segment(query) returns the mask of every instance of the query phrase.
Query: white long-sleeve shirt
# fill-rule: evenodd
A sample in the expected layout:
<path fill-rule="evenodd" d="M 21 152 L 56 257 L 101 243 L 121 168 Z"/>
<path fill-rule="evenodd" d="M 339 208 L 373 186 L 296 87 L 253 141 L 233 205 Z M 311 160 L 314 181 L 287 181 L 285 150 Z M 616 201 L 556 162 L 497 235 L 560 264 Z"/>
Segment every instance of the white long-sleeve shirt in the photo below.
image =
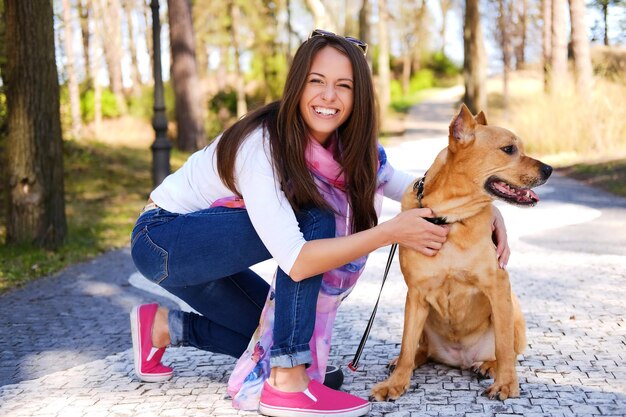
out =
<path fill-rule="evenodd" d="M 238 151 L 235 162 L 235 183 L 244 200 L 249 217 L 255 230 L 266 247 L 283 271 L 290 272 L 305 242 L 294 212 L 274 175 L 268 137 L 264 133 L 264 129 L 258 128 L 244 140 Z M 151 193 L 150 197 L 159 207 L 174 213 L 185 214 L 209 208 L 216 200 L 232 196 L 233 192 L 226 187 L 219 176 L 215 154 L 219 137 L 207 147 L 192 154 L 182 167 L 170 175 Z M 383 187 L 383 195 L 398 201 L 415 177 L 401 171 L 392 170 L 391 179 Z"/>

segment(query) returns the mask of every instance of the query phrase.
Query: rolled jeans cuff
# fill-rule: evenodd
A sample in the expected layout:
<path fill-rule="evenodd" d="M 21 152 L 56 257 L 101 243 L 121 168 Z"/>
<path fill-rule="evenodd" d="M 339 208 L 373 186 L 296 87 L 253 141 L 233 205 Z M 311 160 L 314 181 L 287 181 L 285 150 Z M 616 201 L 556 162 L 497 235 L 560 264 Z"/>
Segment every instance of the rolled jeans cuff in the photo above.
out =
<path fill-rule="evenodd" d="M 292 368 L 299 365 L 312 363 L 312 355 L 308 344 L 297 346 L 293 348 L 294 352 L 289 353 L 285 353 L 284 350 L 270 351 L 270 367 Z"/>
<path fill-rule="evenodd" d="M 169 310 L 168 317 L 168 324 L 170 340 L 170 346 L 174 347 L 177 346 L 184 346 L 187 338 L 184 332 L 185 327 L 184 325 L 185 313 L 179 310 Z"/>

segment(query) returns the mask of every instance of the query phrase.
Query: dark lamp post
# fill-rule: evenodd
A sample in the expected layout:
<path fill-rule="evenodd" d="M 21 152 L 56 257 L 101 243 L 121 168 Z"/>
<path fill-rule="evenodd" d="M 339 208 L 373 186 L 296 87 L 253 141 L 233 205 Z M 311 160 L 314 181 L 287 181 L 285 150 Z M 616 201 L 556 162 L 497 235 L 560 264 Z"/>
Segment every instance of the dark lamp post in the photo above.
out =
<path fill-rule="evenodd" d="M 154 96 L 154 112 L 152 122 L 153 127 L 155 131 L 155 140 L 151 147 L 153 159 L 152 164 L 152 171 L 153 183 L 155 187 L 159 185 L 170 172 L 170 154 L 171 144 L 167 137 L 167 118 L 165 110 L 161 64 L 160 29 L 159 4 L 158 0 L 152 0 L 150 6 L 152 10 L 153 32 L 153 54 Z"/>

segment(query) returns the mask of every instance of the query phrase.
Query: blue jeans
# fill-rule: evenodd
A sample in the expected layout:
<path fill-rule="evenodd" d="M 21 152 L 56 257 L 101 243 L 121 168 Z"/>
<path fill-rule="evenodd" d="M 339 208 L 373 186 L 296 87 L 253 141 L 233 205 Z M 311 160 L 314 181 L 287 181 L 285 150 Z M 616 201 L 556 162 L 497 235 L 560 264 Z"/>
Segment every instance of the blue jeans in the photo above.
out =
<path fill-rule="evenodd" d="M 140 215 L 131 235 L 131 252 L 133 260 L 140 273 L 184 301 L 202 315 L 171 310 L 168 319 L 172 344 L 193 346 L 201 349 L 238 357 L 244 352 L 257 326 L 270 286 L 248 267 L 272 257 L 251 225 L 246 209 L 216 207 L 187 214 L 172 213 L 160 208 L 150 210 Z M 274 344 L 270 352 L 270 366 L 289 367 L 312 362 L 309 344 L 314 327 L 317 298 L 322 278 L 321 274 L 295 283 L 285 272 L 278 268 L 276 278 Z M 296 213 L 300 228 L 307 241 L 335 236 L 335 220 L 332 212 L 312 207 Z"/>

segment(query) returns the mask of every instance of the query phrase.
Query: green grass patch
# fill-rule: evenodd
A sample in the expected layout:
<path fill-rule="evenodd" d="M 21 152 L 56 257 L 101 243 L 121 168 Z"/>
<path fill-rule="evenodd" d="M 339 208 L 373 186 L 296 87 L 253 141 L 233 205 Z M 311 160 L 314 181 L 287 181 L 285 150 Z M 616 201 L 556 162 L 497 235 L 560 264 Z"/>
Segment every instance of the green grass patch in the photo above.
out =
<path fill-rule="evenodd" d="M 582 181 L 590 185 L 598 187 L 620 196 L 626 197 L 626 158 L 611 161 L 595 163 L 580 163 L 566 167 L 560 168 L 558 171 L 563 174 Z"/>
<path fill-rule="evenodd" d="M 128 245 L 132 227 L 152 188 L 151 171 L 151 150 L 125 147 L 114 147 L 95 142 L 84 142 L 65 141 L 64 146 L 65 188 L 66 214 L 68 223 L 68 233 L 65 244 L 55 252 L 27 245 L 4 245 L 6 234 L 5 201 L 0 201 L 0 293 L 28 282 L 39 277 L 52 274 L 71 264 L 89 259 L 106 251 Z M 189 155 L 173 150 L 171 159 L 172 169 L 177 169 Z"/>

